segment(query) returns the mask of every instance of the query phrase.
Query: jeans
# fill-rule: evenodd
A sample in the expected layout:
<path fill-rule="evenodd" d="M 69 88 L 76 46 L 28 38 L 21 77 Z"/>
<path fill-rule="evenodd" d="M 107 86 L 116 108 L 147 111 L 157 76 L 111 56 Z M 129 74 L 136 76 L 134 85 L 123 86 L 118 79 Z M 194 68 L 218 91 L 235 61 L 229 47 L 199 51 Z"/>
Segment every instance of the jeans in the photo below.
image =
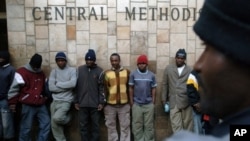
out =
<path fill-rule="evenodd" d="M 37 141 L 48 141 L 48 137 L 50 132 L 50 119 L 49 114 L 47 108 L 45 104 L 40 106 L 32 106 L 24 104 L 22 104 L 21 118 L 20 127 L 19 137 L 19 141 L 31 141 L 30 133 L 32 126 L 34 120 L 38 120 L 39 124 L 39 132 L 37 136 Z"/>
<path fill-rule="evenodd" d="M 13 132 L 15 131 L 14 128 L 13 113 L 10 110 L 8 106 L 8 103 L 6 99 L 2 99 L 4 100 L 0 100 L 0 138 L 3 137 L 5 139 L 9 139 L 14 138 L 15 133 Z"/>
<path fill-rule="evenodd" d="M 204 134 L 204 132 L 202 126 L 202 120 L 201 122 L 202 118 L 202 114 L 200 113 L 198 113 L 193 110 L 193 115 L 194 129 L 194 133 L 199 134 Z"/>
<path fill-rule="evenodd" d="M 81 107 L 79 111 L 80 128 L 81 140 L 82 141 L 99 141 L 100 132 L 99 129 L 100 129 L 99 126 L 100 115 L 100 111 L 97 110 L 97 108 L 89 107 Z M 92 130 L 89 130 L 90 129 Z"/>
<path fill-rule="evenodd" d="M 68 123 L 70 121 L 71 117 L 69 111 L 71 106 L 71 102 L 60 101 L 56 101 L 54 100 L 51 104 L 51 108 L 50 106 L 51 112 L 51 127 L 53 135 L 56 141 L 66 141 L 66 138 L 64 134 L 64 125 Z"/>

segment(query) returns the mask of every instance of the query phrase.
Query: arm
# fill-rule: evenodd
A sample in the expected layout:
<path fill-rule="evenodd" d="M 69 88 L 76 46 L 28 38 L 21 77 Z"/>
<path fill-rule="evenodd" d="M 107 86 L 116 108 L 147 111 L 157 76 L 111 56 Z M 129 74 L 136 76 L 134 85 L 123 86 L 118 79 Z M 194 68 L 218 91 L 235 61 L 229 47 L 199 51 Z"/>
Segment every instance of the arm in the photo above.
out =
<path fill-rule="evenodd" d="M 99 97 L 99 102 L 98 109 L 99 111 L 102 110 L 103 107 L 106 101 L 104 91 L 104 71 L 103 71 L 99 74 L 98 85 L 99 96 L 98 99 Z"/>
<path fill-rule="evenodd" d="M 157 84 L 156 80 L 155 75 L 153 75 L 152 80 L 151 88 L 152 100 L 153 104 L 157 103 L 156 102 L 156 98 L 155 100 L 156 94 L 156 90 Z"/>
<path fill-rule="evenodd" d="M 129 97 L 131 108 L 133 106 L 134 100 L 133 102 L 134 88 L 134 77 L 132 72 L 129 76 L 129 84 L 128 82 L 129 88 Z"/>
<path fill-rule="evenodd" d="M 129 96 L 131 108 L 133 105 L 133 97 L 134 91 L 134 87 L 135 86 L 131 85 L 129 87 Z"/>
<path fill-rule="evenodd" d="M 74 102 L 74 106 L 76 110 L 79 110 L 80 109 L 79 105 L 79 101 L 78 88 L 78 84 L 77 82 L 75 89 Z"/>
<path fill-rule="evenodd" d="M 190 105 L 194 107 L 197 111 L 200 111 L 199 100 L 200 102 L 200 96 L 198 92 L 198 82 L 195 75 L 192 73 L 194 72 L 190 73 L 187 81 L 187 94 L 189 101 Z"/>
<path fill-rule="evenodd" d="M 8 103 L 10 104 L 10 108 L 14 113 L 15 111 L 16 105 L 18 101 L 19 92 L 20 90 L 20 86 L 25 84 L 25 82 L 21 75 L 19 73 L 15 73 L 14 78 L 10 87 L 10 88 L 8 92 Z"/>
<path fill-rule="evenodd" d="M 156 94 L 156 87 L 153 87 L 151 90 L 152 96 L 152 101 L 154 105 L 156 102 L 155 96 Z"/>
<path fill-rule="evenodd" d="M 163 106 L 166 102 L 167 100 L 168 102 L 168 77 L 167 68 L 165 68 L 163 76 L 162 85 L 162 94 L 161 92 L 162 100 L 162 101 Z"/>
<path fill-rule="evenodd" d="M 70 72 L 70 80 L 69 81 L 61 82 L 57 82 L 56 85 L 58 88 L 67 89 L 71 89 L 75 87 L 76 86 L 77 76 L 76 69 L 72 69 Z"/>
<path fill-rule="evenodd" d="M 52 70 L 50 74 L 49 80 L 48 84 L 49 82 L 49 90 L 54 94 L 58 93 L 63 92 L 66 90 L 61 88 L 60 88 L 56 86 L 57 81 L 56 80 L 56 75 L 55 70 L 56 69 Z"/>
<path fill-rule="evenodd" d="M 78 82 L 79 76 L 79 69 L 78 67 L 76 74 L 77 74 L 76 85 L 74 90 L 75 92 L 74 99 L 73 103 L 74 101 L 74 106 L 76 110 L 79 110 L 80 109 L 79 104 L 79 97 L 78 90 L 79 92 L 78 86 L 79 88 L 78 84 L 79 86 Z"/>

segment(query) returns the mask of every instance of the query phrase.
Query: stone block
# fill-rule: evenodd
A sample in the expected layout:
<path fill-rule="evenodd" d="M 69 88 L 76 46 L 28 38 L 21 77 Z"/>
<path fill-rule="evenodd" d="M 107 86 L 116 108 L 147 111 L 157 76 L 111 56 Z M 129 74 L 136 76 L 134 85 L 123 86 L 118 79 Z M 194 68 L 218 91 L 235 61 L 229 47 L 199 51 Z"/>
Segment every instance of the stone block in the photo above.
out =
<path fill-rule="evenodd" d="M 117 39 L 130 39 L 130 27 L 119 27 L 118 25 L 117 30 Z"/>
<path fill-rule="evenodd" d="M 76 43 L 79 44 L 89 44 L 89 32 L 87 31 L 77 31 L 76 34 Z"/>
<path fill-rule="evenodd" d="M 131 54 L 138 54 L 136 55 L 143 54 L 147 54 L 147 50 L 148 52 L 147 47 L 148 47 L 147 42 L 148 41 L 147 32 L 132 32 L 131 35 Z"/>
<path fill-rule="evenodd" d="M 9 44 L 17 44 L 21 45 L 22 44 L 26 44 L 26 33 L 24 32 L 8 32 L 8 38 Z"/>
<path fill-rule="evenodd" d="M 178 50 L 178 49 L 183 48 L 181 49 L 186 49 L 187 47 L 187 38 L 186 34 L 170 34 L 170 57 L 175 57 L 175 55 Z"/>
<path fill-rule="evenodd" d="M 117 52 L 120 53 L 130 53 L 130 40 L 117 40 Z"/>
<path fill-rule="evenodd" d="M 67 40 L 76 40 L 76 26 L 72 25 L 67 25 Z"/>
<path fill-rule="evenodd" d="M 169 41 L 169 30 L 165 29 L 167 30 L 163 30 L 159 29 L 157 32 L 157 43 L 168 43 Z"/>
<path fill-rule="evenodd" d="M 169 43 L 158 43 L 157 46 L 157 56 L 170 56 L 170 48 Z"/>
<path fill-rule="evenodd" d="M 48 39 L 37 39 L 36 42 L 36 51 L 39 52 L 49 52 L 49 46 Z"/>
<path fill-rule="evenodd" d="M 49 37 L 49 36 L 48 33 L 49 35 L 48 31 L 49 33 L 48 29 L 49 31 L 48 26 L 35 26 L 35 31 L 36 29 L 35 35 L 36 33 L 36 39 L 48 39 Z M 60 33 L 62 32 L 57 32 Z M 56 34 L 59 35 L 61 34 Z"/>
<path fill-rule="evenodd" d="M 66 49 L 66 25 L 64 24 L 50 24 L 49 27 L 49 38 L 50 36 L 49 41 L 50 51 L 56 51 L 60 50 L 61 51 L 65 51 Z M 58 34 L 59 33 L 61 34 Z"/>
<path fill-rule="evenodd" d="M 24 32 L 25 30 L 25 23 L 24 19 L 9 19 L 8 22 L 8 31 L 17 32 Z"/>

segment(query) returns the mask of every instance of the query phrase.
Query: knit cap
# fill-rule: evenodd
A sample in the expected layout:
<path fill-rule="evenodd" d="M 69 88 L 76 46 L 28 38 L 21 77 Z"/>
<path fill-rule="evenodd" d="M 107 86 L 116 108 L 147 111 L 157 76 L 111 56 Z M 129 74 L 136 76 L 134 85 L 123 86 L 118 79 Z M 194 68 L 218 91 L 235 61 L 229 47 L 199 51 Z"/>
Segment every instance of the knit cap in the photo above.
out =
<path fill-rule="evenodd" d="M 185 49 L 180 49 L 176 52 L 176 56 L 174 57 L 181 57 L 185 59 L 186 59 L 187 53 L 186 55 Z"/>
<path fill-rule="evenodd" d="M 4 59 L 6 61 L 0 63 L 4 64 L 2 65 L 8 64 L 10 60 L 10 55 L 8 51 L 0 51 L 0 58 Z"/>
<path fill-rule="evenodd" d="M 65 59 L 63 60 L 67 61 L 67 58 L 64 52 L 58 52 L 55 57 L 55 61 L 57 59 Z"/>
<path fill-rule="evenodd" d="M 146 55 L 140 55 L 137 60 L 137 64 L 148 64 L 148 60 Z"/>
<path fill-rule="evenodd" d="M 194 28 L 195 33 L 206 43 L 210 45 L 222 53 L 236 61 L 240 63 L 250 65 L 250 54 L 249 56 L 250 48 L 250 20 L 249 16 L 250 2 L 249 0 L 205 0 L 200 16 L 197 22 L 195 23 Z"/>
<path fill-rule="evenodd" d="M 85 60 L 89 60 L 96 61 L 96 57 L 95 52 L 93 49 L 89 49 L 85 56 Z"/>
<path fill-rule="evenodd" d="M 40 68 L 42 63 L 42 56 L 36 53 L 37 54 L 34 54 L 30 60 L 29 64 L 33 67 L 36 68 Z"/>

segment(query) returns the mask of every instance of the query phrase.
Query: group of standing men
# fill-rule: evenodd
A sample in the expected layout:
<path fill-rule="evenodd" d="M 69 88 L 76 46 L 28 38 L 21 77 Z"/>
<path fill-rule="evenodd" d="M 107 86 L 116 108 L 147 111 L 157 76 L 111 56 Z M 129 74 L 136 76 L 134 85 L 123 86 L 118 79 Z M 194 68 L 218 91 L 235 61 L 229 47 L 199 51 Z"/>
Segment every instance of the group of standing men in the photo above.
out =
<path fill-rule="evenodd" d="M 42 60 L 42 56 L 36 53 L 32 57 L 28 63 L 17 70 L 9 64 L 10 55 L 7 51 L 0 54 L 1 71 L 0 72 L 0 81 L 7 85 L 1 85 L 0 101 L 1 115 L 3 115 L 3 110 L 8 111 L 8 117 L 1 116 L 1 133 L 4 133 L 0 137 L 5 140 L 14 140 L 15 133 L 10 131 L 14 131 L 14 126 L 8 122 L 13 123 L 13 117 L 12 112 L 16 112 L 17 104 L 21 104 L 21 117 L 18 141 L 27 141 L 31 140 L 31 133 L 33 121 L 37 120 L 39 124 L 39 130 L 36 141 L 47 141 L 51 130 L 56 141 L 67 141 L 64 132 L 64 125 L 68 124 L 72 116 L 70 113 L 71 104 L 74 103 L 75 109 L 79 111 L 80 133 L 82 141 L 89 140 L 98 141 L 100 136 L 99 133 L 99 120 L 101 116 L 101 110 L 104 110 L 105 121 L 108 131 L 108 141 L 131 141 L 131 116 L 132 118 L 132 132 L 136 141 L 154 141 L 154 110 L 156 87 L 156 81 L 155 74 L 147 69 L 148 61 L 146 54 L 139 56 L 137 60 L 137 69 L 132 72 L 120 65 L 120 54 L 114 53 L 110 56 L 111 69 L 105 71 L 96 64 L 96 56 L 94 50 L 89 49 L 85 56 L 86 64 L 80 66 L 76 69 L 67 65 L 67 58 L 64 52 L 58 52 L 55 57 L 57 67 L 51 71 L 49 78 L 47 79 L 44 73 L 41 69 Z M 53 101 L 50 105 L 50 115 L 46 105 L 46 102 L 50 96 L 51 93 Z M 119 121 L 120 133 L 117 130 L 117 116 Z M 49 92 L 45 91 L 48 86 Z M 132 108 L 132 115 L 129 113 Z"/>

